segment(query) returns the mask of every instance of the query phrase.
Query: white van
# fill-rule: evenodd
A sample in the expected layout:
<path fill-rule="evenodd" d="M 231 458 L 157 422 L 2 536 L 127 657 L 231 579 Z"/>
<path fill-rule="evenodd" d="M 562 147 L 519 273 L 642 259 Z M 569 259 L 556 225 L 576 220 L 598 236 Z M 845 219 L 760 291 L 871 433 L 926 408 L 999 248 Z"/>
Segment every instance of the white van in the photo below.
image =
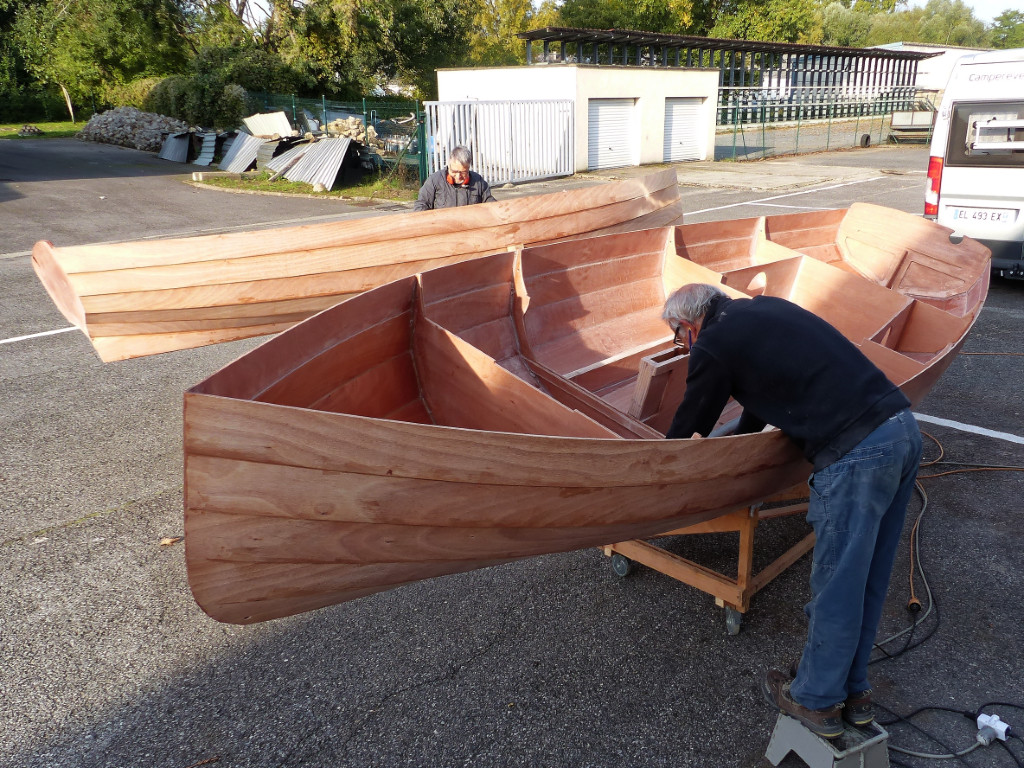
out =
<path fill-rule="evenodd" d="M 994 272 L 1003 276 L 1024 279 L 1024 48 L 962 56 L 953 67 L 939 110 L 931 145 L 924 215 L 958 232 L 980 241 L 992 250 Z"/>

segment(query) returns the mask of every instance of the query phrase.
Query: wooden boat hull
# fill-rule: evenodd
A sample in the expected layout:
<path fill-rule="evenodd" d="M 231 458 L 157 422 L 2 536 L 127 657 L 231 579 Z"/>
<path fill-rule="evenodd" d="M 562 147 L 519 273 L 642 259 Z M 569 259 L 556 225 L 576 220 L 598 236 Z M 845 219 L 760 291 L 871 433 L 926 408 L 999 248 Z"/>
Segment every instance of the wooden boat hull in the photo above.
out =
<path fill-rule="evenodd" d="M 654 535 L 712 518 L 784 490 L 806 478 L 811 467 L 780 431 L 696 440 L 660 440 L 685 388 L 686 356 L 675 349 L 660 314 L 665 295 L 686 282 L 715 282 L 733 296 L 767 293 L 792 299 L 832 321 L 918 403 L 961 347 L 987 293 L 988 252 L 969 240 L 947 252 L 948 231 L 930 224 L 907 243 L 894 236 L 888 246 L 901 290 L 935 295 L 914 298 L 864 278 L 865 264 L 844 244 L 833 264 L 779 245 L 763 234 L 769 224 L 784 238 L 814 222 L 777 217 L 722 225 L 722 231 L 749 229 L 744 256 L 733 238 L 734 262 L 719 272 L 699 263 L 707 224 L 657 229 L 529 248 L 435 269 L 382 286 L 305 321 L 226 367 L 185 394 L 186 557 L 191 588 L 202 609 L 221 622 L 248 623 L 299 613 L 416 581 L 527 557 Z M 935 264 L 948 256 L 947 277 L 915 278 L 918 257 Z M 871 207 L 832 215 L 851 227 L 880 213 Z M 703 255 L 724 252 L 721 244 Z"/>
<path fill-rule="evenodd" d="M 324 224 L 198 237 L 57 248 L 47 240 L 36 243 L 32 258 L 37 275 L 64 316 L 86 334 L 104 361 L 119 360 L 279 332 L 312 315 L 373 287 L 438 266 L 530 244 L 682 223 L 682 215 L 674 169 L 643 177 L 575 191 L 565 191 L 466 208 L 418 212 Z"/>

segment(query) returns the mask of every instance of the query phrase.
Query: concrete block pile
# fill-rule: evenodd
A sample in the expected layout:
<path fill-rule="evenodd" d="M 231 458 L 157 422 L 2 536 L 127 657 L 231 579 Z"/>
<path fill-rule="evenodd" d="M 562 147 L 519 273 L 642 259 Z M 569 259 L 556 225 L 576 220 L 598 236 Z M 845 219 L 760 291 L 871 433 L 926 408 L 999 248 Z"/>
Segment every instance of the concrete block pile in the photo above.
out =
<path fill-rule="evenodd" d="M 115 144 L 153 152 L 160 151 L 162 144 L 162 132 L 180 132 L 188 130 L 187 123 L 170 117 L 141 111 L 133 107 L 117 107 L 92 117 L 86 125 L 76 136 L 81 140 Z"/>

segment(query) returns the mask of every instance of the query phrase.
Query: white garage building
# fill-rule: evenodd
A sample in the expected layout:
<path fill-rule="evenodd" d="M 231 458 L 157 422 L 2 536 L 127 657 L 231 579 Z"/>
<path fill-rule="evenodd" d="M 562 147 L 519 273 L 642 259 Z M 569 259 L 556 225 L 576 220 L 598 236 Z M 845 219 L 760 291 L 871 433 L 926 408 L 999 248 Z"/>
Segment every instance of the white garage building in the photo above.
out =
<path fill-rule="evenodd" d="M 661 68 L 564 64 L 556 66 L 528 66 L 464 69 L 444 69 L 437 72 L 440 104 L 463 104 L 477 102 L 570 102 L 573 165 L 569 172 L 688 160 L 703 160 L 713 157 L 715 122 L 719 74 L 716 68 Z"/>

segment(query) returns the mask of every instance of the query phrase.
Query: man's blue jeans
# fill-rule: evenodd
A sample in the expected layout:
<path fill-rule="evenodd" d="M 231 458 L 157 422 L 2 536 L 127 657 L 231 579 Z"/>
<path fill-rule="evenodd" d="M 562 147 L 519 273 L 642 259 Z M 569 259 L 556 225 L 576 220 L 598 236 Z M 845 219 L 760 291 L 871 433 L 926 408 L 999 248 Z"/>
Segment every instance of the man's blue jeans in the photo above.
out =
<path fill-rule="evenodd" d="M 884 603 L 907 508 L 914 485 L 922 451 L 921 436 L 911 410 L 905 409 L 882 424 L 843 457 L 810 477 L 810 503 L 807 517 L 816 535 L 810 584 L 813 600 L 804 608 L 809 620 L 808 638 L 790 694 L 800 705 L 812 709 L 825 709 L 868 689 L 867 668 Z"/>

